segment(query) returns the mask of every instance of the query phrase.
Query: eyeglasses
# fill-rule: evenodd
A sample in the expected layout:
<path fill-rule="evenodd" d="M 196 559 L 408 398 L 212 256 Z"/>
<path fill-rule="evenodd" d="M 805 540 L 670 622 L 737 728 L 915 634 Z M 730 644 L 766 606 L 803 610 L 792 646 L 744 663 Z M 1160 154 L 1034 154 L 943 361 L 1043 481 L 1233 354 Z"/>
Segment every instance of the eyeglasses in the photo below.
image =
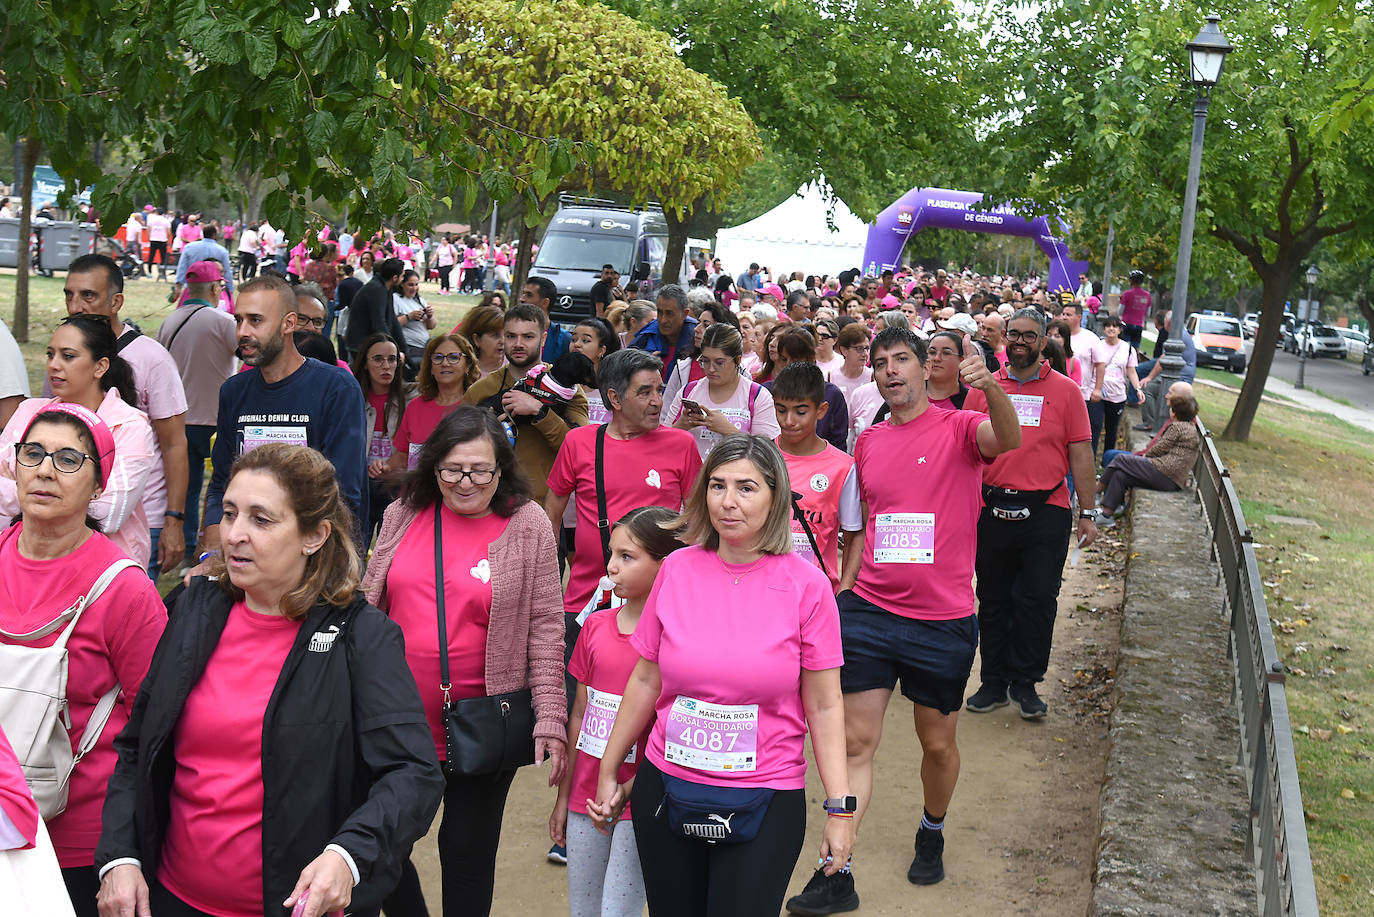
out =
<path fill-rule="evenodd" d="M 733 360 L 724 358 L 720 359 L 709 360 L 704 357 L 700 357 L 697 361 L 698 365 L 705 371 L 722 371 L 733 364 Z"/>
<path fill-rule="evenodd" d="M 380 366 L 389 366 L 398 364 L 398 355 L 377 355 L 369 356 L 369 360 L 372 364 Z"/>
<path fill-rule="evenodd" d="M 303 328 L 321 330 L 324 328 L 326 321 L 324 317 L 310 318 L 298 316 L 300 324 Z"/>
<path fill-rule="evenodd" d="M 836 336 L 831 334 L 817 333 L 817 339 L 822 341 L 825 340 L 834 340 Z"/>
<path fill-rule="evenodd" d="M 467 470 L 453 468 L 439 467 L 435 470 L 441 481 L 450 484 L 459 484 L 466 476 L 475 486 L 483 486 L 491 483 L 497 473 L 497 469 L 482 468 Z"/>
<path fill-rule="evenodd" d="M 50 452 L 44 449 L 39 443 L 16 443 L 16 461 L 21 465 L 34 468 L 40 467 L 44 460 L 51 457 L 54 468 L 60 472 L 69 474 L 76 473 L 91 456 L 74 448 L 66 447 Z"/>
<path fill-rule="evenodd" d="M 431 357 L 431 362 L 435 365 L 442 365 L 445 363 L 455 365 L 461 362 L 465 359 L 465 355 L 459 351 L 452 353 L 434 353 Z"/>
<path fill-rule="evenodd" d="M 1040 337 L 1039 331 L 1017 331 L 1009 330 L 1004 333 L 1006 340 L 1010 343 L 1035 343 Z"/>

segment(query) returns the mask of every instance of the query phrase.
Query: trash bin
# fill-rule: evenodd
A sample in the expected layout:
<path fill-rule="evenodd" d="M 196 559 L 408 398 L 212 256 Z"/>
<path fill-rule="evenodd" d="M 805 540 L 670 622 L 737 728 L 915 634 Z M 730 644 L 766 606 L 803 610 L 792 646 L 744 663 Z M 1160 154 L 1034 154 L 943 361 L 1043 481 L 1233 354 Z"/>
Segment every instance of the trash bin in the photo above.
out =
<path fill-rule="evenodd" d="M 0 267 L 17 268 L 19 261 L 19 218 L 0 218 Z"/>
<path fill-rule="evenodd" d="M 69 264 L 78 256 L 91 251 L 95 232 L 95 224 L 79 224 L 69 221 L 50 221 L 40 227 L 40 250 L 39 269 L 45 273 L 57 270 L 65 271 Z"/>

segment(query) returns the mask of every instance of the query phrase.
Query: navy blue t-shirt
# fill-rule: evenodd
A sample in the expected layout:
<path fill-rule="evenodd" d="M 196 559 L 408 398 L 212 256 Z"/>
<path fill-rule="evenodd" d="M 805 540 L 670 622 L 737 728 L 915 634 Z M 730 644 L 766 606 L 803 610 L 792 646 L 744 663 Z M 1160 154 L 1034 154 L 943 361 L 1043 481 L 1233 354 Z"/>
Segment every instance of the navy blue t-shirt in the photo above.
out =
<path fill-rule="evenodd" d="M 366 479 L 367 439 L 364 398 L 356 379 L 339 368 L 306 357 L 304 365 L 278 383 L 266 383 L 256 367 L 229 377 L 219 391 L 217 433 L 211 457 L 213 472 L 207 493 L 204 526 L 221 523 L 222 499 L 233 461 L 245 451 L 273 441 L 309 445 L 334 463 L 342 497 L 358 519 L 366 519 Z"/>

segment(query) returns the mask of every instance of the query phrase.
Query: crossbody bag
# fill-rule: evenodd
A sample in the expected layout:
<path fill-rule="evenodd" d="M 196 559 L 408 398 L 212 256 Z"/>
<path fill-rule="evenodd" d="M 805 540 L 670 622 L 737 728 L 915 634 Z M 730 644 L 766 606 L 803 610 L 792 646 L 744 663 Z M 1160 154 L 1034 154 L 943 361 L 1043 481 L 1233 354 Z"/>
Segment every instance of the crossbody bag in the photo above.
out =
<path fill-rule="evenodd" d="M 487 776 L 533 763 L 535 754 L 533 734 L 534 720 L 531 689 L 527 688 L 501 694 L 452 700 L 446 618 L 441 521 L 441 505 L 436 504 L 434 528 L 436 601 L 443 701 L 442 713 L 446 749 L 445 772 L 451 776 Z"/>

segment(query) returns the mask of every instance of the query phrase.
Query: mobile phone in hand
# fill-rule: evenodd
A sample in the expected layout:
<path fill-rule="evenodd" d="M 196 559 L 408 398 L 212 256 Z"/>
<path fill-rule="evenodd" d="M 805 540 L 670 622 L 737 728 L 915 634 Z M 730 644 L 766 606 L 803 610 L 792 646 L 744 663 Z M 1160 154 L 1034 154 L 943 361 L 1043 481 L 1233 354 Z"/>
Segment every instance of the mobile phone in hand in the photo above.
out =
<path fill-rule="evenodd" d="M 700 404 L 690 399 L 684 399 L 681 401 L 688 413 L 695 415 L 705 415 L 706 411 Z"/>

